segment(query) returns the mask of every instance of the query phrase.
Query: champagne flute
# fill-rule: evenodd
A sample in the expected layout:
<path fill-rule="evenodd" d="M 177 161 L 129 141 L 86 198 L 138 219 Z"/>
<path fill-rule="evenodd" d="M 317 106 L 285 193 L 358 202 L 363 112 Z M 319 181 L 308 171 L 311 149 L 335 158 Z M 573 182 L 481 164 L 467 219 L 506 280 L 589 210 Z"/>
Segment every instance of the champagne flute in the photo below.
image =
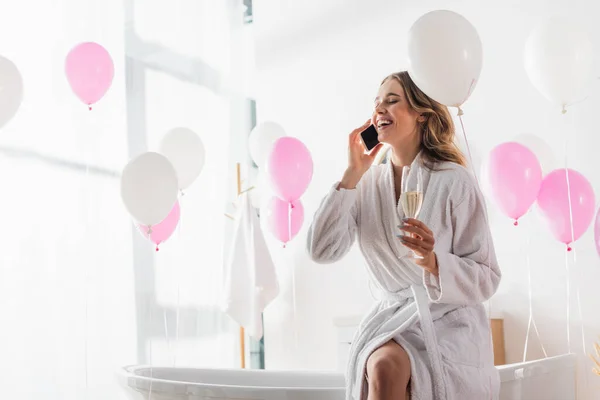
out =
<path fill-rule="evenodd" d="M 421 209 L 423 200 L 422 174 L 421 167 L 416 163 L 412 166 L 404 166 L 402 172 L 402 176 L 400 201 L 406 218 L 410 218 L 417 219 Z M 424 257 L 417 255 L 412 249 L 411 251 L 414 259 L 421 259 Z M 410 237 L 415 237 L 414 235 L 409 233 Z"/>

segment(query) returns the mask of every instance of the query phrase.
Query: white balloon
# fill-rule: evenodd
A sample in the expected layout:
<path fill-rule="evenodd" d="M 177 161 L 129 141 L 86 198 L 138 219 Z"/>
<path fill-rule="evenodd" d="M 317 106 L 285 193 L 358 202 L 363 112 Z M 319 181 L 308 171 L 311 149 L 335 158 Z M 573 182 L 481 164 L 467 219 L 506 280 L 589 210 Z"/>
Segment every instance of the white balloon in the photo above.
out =
<path fill-rule="evenodd" d="M 23 96 L 23 83 L 22 78 L 17 68 L 14 63 L 0 55 L 0 128 L 4 126 L 9 120 L 13 118 L 20 106 Z"/>
<path fill-rule="evenodd" d="M 416 85 L 427 95 L 437 101 L 447 106 L 459 107 L 468 99 L 478 82 L 482 66 L 482 44 L 479 36 L 473 25 L 461 15 L 451 11 L 443 10 L 437 10 L 426 14 L 419 18 L 410 29 L 408 41 L 409 73 Z"/>
<path fill-rule="evenodd" d="M 131 160 L 124 169 L 121 178 L 121 196 L 127 210 L 138 223 L 149 226 L 157 224 L 166 218 L 176 202 L 179 193 L 177 175 L 174 167 L 166 157 L 158 153 L 152 152 L 147 152 Z"/>
<path fill-rule="evenodd" d="M 538 91 L 550 101 L 560 106 L 565 107 L 583 98 L 591 85 L 593 69 L 593 45 L 588 35 L 577 24 L 564 18 L 554 17 L 546 20 L 533 29 L 525 44 L 524 59 L 525 69 L 529 78 Z"/>
<path fill-rule="evenodd" d="M 547 174 L 553 170 L 565 166 L 560 164 L 557 156 L 551 147 L 539 136 L 531 134 L 519 134 L 514 139 L 514 141 L 522 144 L 529 148 L 536 156 L 539 160 L 543 175 Z"/>
<path fill-rule="evenodd" d="M 194 132 L 187 128 L 178 127 L 171 130 L 164 136 L 160 144 L 160 153 L 167 157 L 176 170 L 179 184 L 179 189 L 184 189 L 190 186 L 199 175 L 202 170 L 205 163 L 205 148 L 203 143 L 199 136 Z"/>
<path fill-rule="evenodd" d="M 258 174 L 254 187 L 249 193 L 250 200 L 253 207 L 257 209 L 261 209 L 266 200 L 270 198 L 272 194 L 267 174 L 261 170 Z"/>
<path fill-rule="evenodd" d="M 274 143 L 280 138 L 286 136 L 286 134 L 282 126 L 272 121 L 265 121 L 254 128 L 249 137 L 249 146 L 250 154 L 257 167 L 262 168 L 266 162 Z"/>

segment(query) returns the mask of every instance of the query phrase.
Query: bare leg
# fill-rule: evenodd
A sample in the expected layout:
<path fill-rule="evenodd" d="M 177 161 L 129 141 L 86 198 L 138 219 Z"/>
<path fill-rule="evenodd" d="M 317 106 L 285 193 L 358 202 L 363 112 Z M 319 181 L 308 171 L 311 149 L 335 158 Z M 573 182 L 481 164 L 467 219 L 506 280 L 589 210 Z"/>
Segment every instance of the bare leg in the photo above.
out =
<path fill-rule="evenodd" d="M 398 344 L 395 341 L 391 340 L 372 353 L 367 362 L 368 396 L 368 400 L 408 400 L 408 387 L 411 376 L 410 361 L 409 357 L 405 350 Z"/>

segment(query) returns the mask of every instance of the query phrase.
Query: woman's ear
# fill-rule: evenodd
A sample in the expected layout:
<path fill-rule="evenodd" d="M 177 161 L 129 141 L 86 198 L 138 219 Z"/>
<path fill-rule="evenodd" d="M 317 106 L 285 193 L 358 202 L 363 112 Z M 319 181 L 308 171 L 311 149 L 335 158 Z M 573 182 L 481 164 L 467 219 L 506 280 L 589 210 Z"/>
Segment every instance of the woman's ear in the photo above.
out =
<path fill-rule="evenodd" d="M 426 118 L 422 113 L 417 119 L 418 122 L 422 123 L 426 121 Z"/>

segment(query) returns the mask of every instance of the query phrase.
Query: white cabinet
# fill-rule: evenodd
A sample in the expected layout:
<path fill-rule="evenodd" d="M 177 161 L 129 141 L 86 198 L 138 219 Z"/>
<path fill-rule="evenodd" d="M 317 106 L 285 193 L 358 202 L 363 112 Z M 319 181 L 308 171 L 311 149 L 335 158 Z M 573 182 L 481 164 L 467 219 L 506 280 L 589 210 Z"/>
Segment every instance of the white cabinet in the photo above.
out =
<path fill-rule="evenodd" d="M 339 372 L 345 372 L 347 364 L 350 347 L 352 340 L 362 317 L 357 315 L 355 316 L 348 316 L 336 318 L 334 320 L 334 324 L 337 334 L 337 367 Z"/>

